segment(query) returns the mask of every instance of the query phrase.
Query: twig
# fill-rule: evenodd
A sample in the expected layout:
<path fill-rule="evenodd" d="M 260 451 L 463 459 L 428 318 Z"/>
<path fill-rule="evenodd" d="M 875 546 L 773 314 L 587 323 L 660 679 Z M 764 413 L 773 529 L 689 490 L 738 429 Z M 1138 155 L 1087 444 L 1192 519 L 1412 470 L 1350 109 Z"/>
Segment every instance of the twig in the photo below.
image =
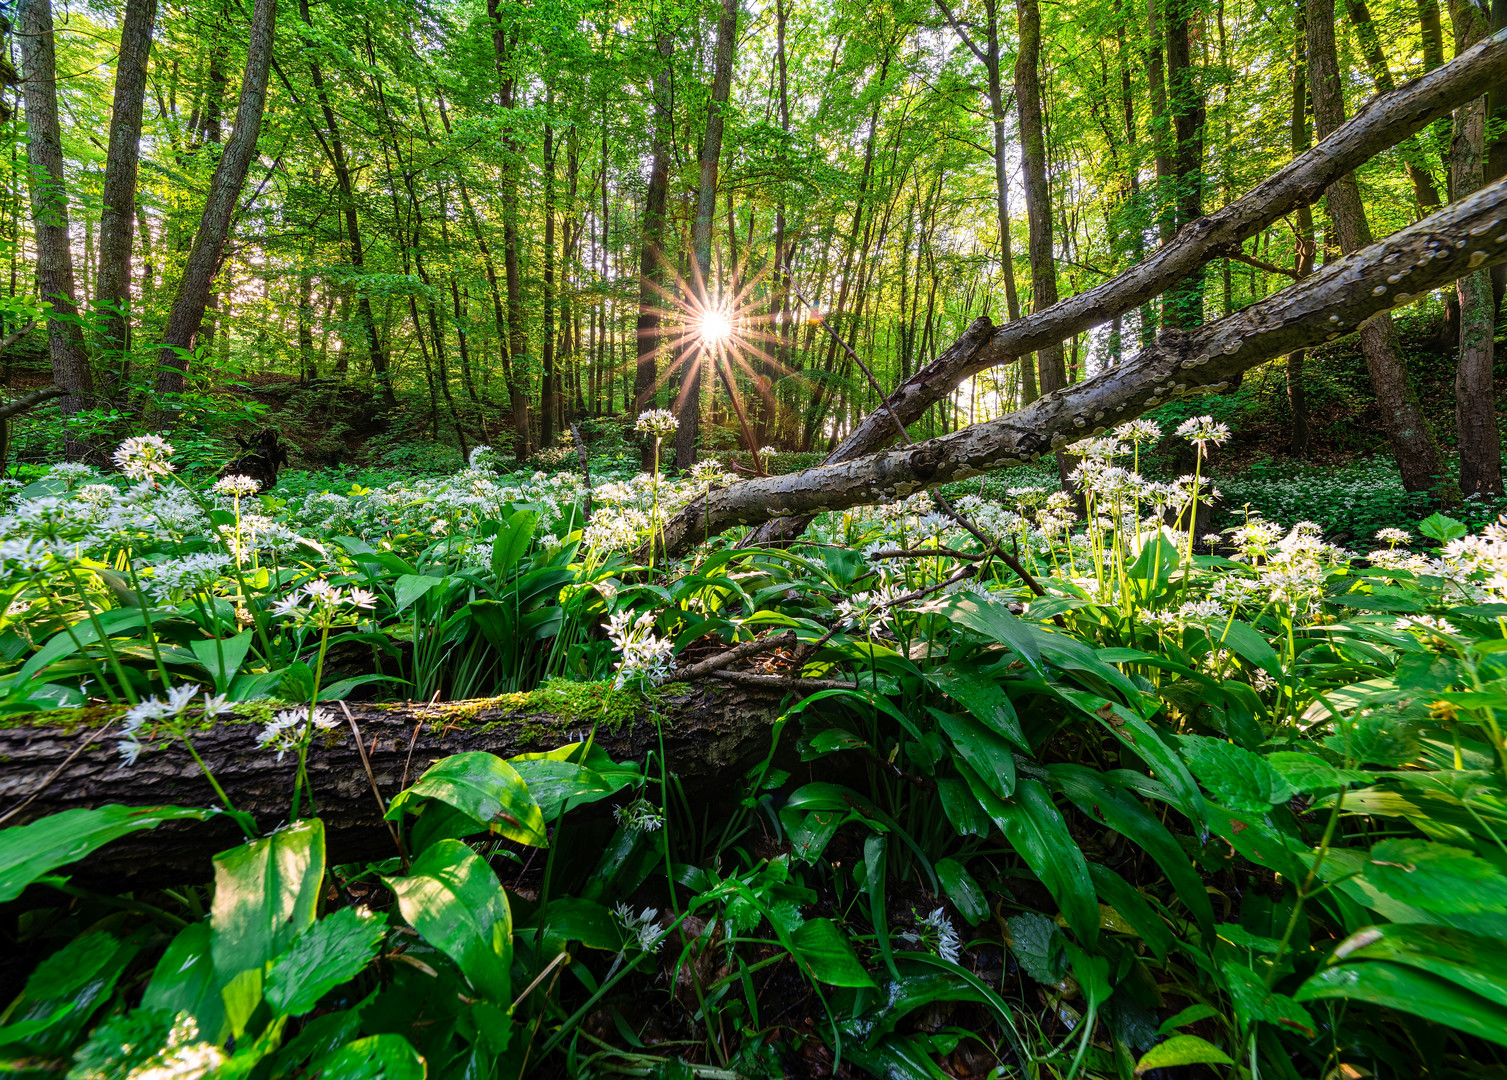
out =
<path fill-rule="evenodd" d="M 10 819 L 22 810 L 34 800 L 86 749 L 101 738 L 117 721 L 112 719 L 98 729 L 83 742 L 59 765 L 47 776 L 35 790 L 16 806 L 0 816 L 0 825 Z"/>
<path fill-rule="evenodd" d="M 782 633 L 764 636 L 735 646 L 696 664 L 681 667 L 672 672 L 667 681 L 686 681 L 710 674 L 728 666 L 741 659 L 795 644 L 798 639 L 794 630 L 787 630 Z"/>
<path fill-rule="evenodd" d="M 875 559 L 919 558 L 928 557 L 947 557 L 963 561 L 980 561 L 988 557 L 982 554 L 965 552 L 947 547 L 903 549 L 887 549 L 866 554 L 868 558 Z"/>
<path fill-rule="evenodd" d="M 381 794 L 365 748 L 363 739 L 358 725 L 344 700 L 339 700 L 339 705 L 349 723 L 362 764 L 370 783 L 372 791 L 377 803 L 379 813 L 395 843 L 406 873 L 409 862 L 408 855 L 400 834 L 395 827 L 392 821 L 386 819 L 387 805 Z"/>

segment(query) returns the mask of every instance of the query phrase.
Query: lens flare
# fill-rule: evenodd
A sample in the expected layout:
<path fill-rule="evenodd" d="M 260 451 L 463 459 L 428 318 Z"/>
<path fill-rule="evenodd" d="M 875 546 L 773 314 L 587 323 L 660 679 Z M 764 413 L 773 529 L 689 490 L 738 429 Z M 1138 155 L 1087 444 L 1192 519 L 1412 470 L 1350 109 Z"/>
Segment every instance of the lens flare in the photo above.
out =
<path fill-rule="evenodd" d="M 733 323 L 727 312 L 720 308 L 711 308 L 701 316 L 698 329 L 700 338 L 704 343 L 715 346 L 727 341 L 733 336 Z"/>

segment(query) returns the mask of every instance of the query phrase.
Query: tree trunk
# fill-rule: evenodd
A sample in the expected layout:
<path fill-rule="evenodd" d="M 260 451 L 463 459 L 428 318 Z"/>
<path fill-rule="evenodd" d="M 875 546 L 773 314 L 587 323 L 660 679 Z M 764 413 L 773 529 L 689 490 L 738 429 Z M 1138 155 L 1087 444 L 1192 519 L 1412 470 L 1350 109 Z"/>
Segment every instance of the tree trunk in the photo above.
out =
<path fill-rule="evenodd" d="M 1017 0 L 1019 43 L 1015 69 L 1015 84 L 1028 229 L 1028 250 L 1032 276 L 1032 312 L 1039 314 L 1058 302 L 1050 188 L 1047 175 L 1039 73 L 1041 34 L 1039 0 Z M 1038 349 L 1037 362 L 1040 394 L 1046 396 L 1067 384 L 1060 340 Z"/>
<path fill-rule="evenodd" d="M 156 0 L 127 0 L 122 21 L 107 158 L 102 186 L 99 255 L 94 304 L 98 322 L 101 353 L 118 373 L 130 344 L 129 306 L 130 302 L 131 256 L 135 229 L 136 193 L 145 84 L 156 11 Z"/>
<path fill-rule="evenodd" d="M 219 269 L 230 227 L 260 133 L 272 56 L 277 0 L 256 0 L 250 25 L 248 51 L 235 124 L 212 179 L 203 215 L 170 313 L 159 358 L 158 392 L 181 392 L 184 387 L 189 354 L 202 321 L 215 276 Z"/>
<path fill-rule="evenodd" d="M 36 253 L 36 273 L 39 296 L 52 306 L 46 323 L 54 382 L 66 392 L 59 401 L 64 417 L 72 417 L 89 406 L 93 391 L 92 372 L 78 313 L 68 212 L 67 188 L 57 102 L 56 54 L 50 0 L 22 0 L 18 8 L 17 28 L 29 139 L 27 143 L 28 173 Z M 88 444 L 71 432 L 64 438 L 68 460 L 80 460 L 92 452 Z"/>
<path fill-rule="evenodd" d="M 1190 54 L 1187 0 L 1167 0 L 1169 8 L 1166 30 L 1166 50 L 1169 100 L 1174 138 L 1174 231 L 1181 229 L 1202 216 L 1204 100 Z M 1200 266 L 1188 274 L 1168 292 L 1163 301 L 1163 324 L 1174 328 L 1186 329 L 1202 324 L 1204 317 L 1204 271 Z"/>
<path fill-rule="evenodd" d="M 1307 114 L 1308 106 L 1306 51 L 1306 32 L 1303 7 L 1299 6 L 1295 12 L 1297 27 L 1292 87 L 1290 125 L 1292 150 L 1296 159 L 1312 148 Z M 1289 450 L 1296 457 L 1306 457 L 1310 439 L 1310 422 L 1305 383 L 1306 350 L 1299 349 L 1288 355 L 1286 367 L 1286 385 L 1292 420 L 1292 429 Z M 1312 211 L 1307 205 L 1296 211 L 1297 227 L 1295 261 L 1295 276 L 1298 281 L 1312 272 L 1316 255 Z"/>
<path fill-rule="evenodd" d="M 636 360 L 633 390 L 633 411 L 637 414 L 649 408 L 657 387 L 657 360 L 661 339 L 659 306 L 663 303 L 665 269 L 663 249 L 673 120 L 670 110 L 670 86 L 673 76 L 671 65 L 674 41 L 667 31 L 658 31 L 655 48 L 663 65 L 655 72 L 652 86 L 653 130 L 651 138 L 651 165 L 641 226 L 640 285 L 636 330 Z M 653 440 L 645 438 L 642 445 L 641 465 L 645 470 L 653 467 Z"/>
<path fill-rule="evenodd" d="M 339 706 L 325 706 L 339 722 L 308 753 L 308 773 L 315 806 L 327 829 L 331 863 L 396 855 L 373 793 L 373 782 L 385 801 L 416 780 L 435 760 L 457 752 L 486 751 L 502 756 L 551 750 L 588 736 L 615 760 L 641 762 L 651 752 L 665 752 L 690 794 L 726 804 L 737 797 L 726 781 L 770 752 L 769 732 L 789 691 L 772 683 L 725 681 L 715 675 L 690 683 L 676 684 L 640 701 L 637 717 L 599 724 L 600 708 L 556 714 L 550 693 L 435 705 L 348 705 L 361 735 L 365 763 Z M 218 806 L 216 795 L 180 742 L 148 749 L 131 768 L 121 767 L 105 714 L 84 728 L 48 715 L 51 724 L 0 728 L 0 796 L 7 810 L 36 795 L 7 827 L 68 810 L 108 804 Z M 200 880 L 207 876 L 210 855 L 237 842 L 239 830 L 223 819 L 133 834 L 108 846 L 71 871 L 79 882 L 108 883 L 111 891 Z M 286 818 L 296 762 L 259 749 L 255 722 L 231 721 L 194 733 L 194 746 L 235 806 L 269 830 Z M 636 694 L 610 691 L 620 704 L 633 708 Z M 46 780 L 79 747 L 85 747 L 54 779 Z"/>
<path fill-rule="evenodd" d="M 703 313 L 724 302 L 713 291 L 711 267 L 711 241 L 727 102 L 729 98 L 734 65 L 738 17 L 738 0 L 723 0 L 716 39 L 714 67 L 700 156 L 700 171 L 697 201 L 692 231 L 693 268 L 691 285 L 694 297 L 693 309 Z M 704 365 L 718 363 L 714 350 L 710 350 L 698 339 L 693 348 L 689 369 L 682 369 L 675 462 L 678 469 L 687 470 L 696 460 L 700 426 L 702 369 Z"/>
<path fill-rule="evenodd" d="M 1444 478 L 1438 449 L 1421 411 L 1389 314 L 1384 312 L 1360 330 L 1360 340 L 1386 433 L 1406 491 L 1430 491 L 1443 501 L 1451 501 L 1450 482 Z M 1344 124 L 1344 103 L 1334 35 L 1333 0 L 1306 0 L 1306 40 L 1316 133 L 1321 140 Z M 1370 228 L 1354 174 L 1349 172 L 1332 183 L 1327 192 L 1328 209 L 1342 251 L 1348 255 L 1372 243 Z"/>
<path fill-rule="evenodd" d="M 673 555 L 726 528 L 892 501 L 922 490 L 1035 460 L 1176 399 L 1228 389 L 1233 380 L 1258 363 L 1350 333 L 1376 317 L 1450 283 L 1467 272 L 1507 261 L 1507 232 L 1500 227 L 1507 210 L 1507 180 L 1502 180 L 1373 245 L 1326 265 L 1307 278 L 1232 315 L 1192 331 L 1164 331 L 1152 346 L 1133 358 L 1000 419 L 974 425 L 951 435 L 849 461 L 776 477 L 745 480 L 692 501 L 664 527 L 666 549 Z M 988 320 L 978 319 L 968 334 L 988 333 Z M 976 347 L 977 337 L 954 348 Z"/>
<path fill-rule="evenodd" d="M 547 111 L 553 108 L 553 95 L 551 90 L 546 96 L 543 149 L 544 195 L 543 200 L 544 230 L 543 277 L 543 326 L 540 410 L 540 447 L 550 447 L 554 440 L 554 428 L 560 409 L 555 334 L 555 250 L 556 246 L 555 191 L 556 152 L 553 127 Z"/>
<path fill-rule="evenodd" d="M 1346 0 L 1347 13 L 1356 33 L 1362 52 L 1378 93 L 1390 93 L 1395 86 L 1385 54 L 1365 0 Z M 1440 198 L 1432 177 L 1424 165 L 1422 149 L 1415 138 L 1402 141 L 1400 145 L 1407 173 L 1413 188 L 1415 198 L 1422 213 L 1428 213 L 1440 205 Z"/>
<path fill-rule="evenodd" d="M 523 394 L 523 408 L 528 408 L 523 371 L 527 363 L 527 337 L 524 323 L 522 285 L 519 261 L 518 210 L 519 164 L 520 148 L 510 122 L 502 142 L 506 157 L 500 184 L 503 203 L 504 249 L 504 272 L 506 297 L 508 363 Z M 515 108 L 516 80 L 512 71 L 510 32 L 504 22 L 499 0 L 487 0 L 488 18 L 492 24 L 495 64 L 499 82 L 498 101 L 506 115 Z M 530 433 L 526 418 L 519 424 L 519 403 L 516 398 L 513 403 L 515 419 L 515 454 L 521 462 L 530 452 Z"/>
<path fill-rule="evenodd" d="M 1460 312 L 1459 354 L 1455 390 L 1461 492 L 1465 495 L 1499 496 L 1504 492 L 1493 372 L 1496 311 L 1490 270 L 1480 268 L 1460 278 L 1457 284 Z M 1457 200 L 1478 190 L 1484 181 L 1488 100 L 1483 95 L 1456 110 L 1451 150 L 1452 190 Z M 1458 53 L 1485 36 L 1489 26 L 1487 13 L 1472 0 L 1452 0 L 1451 11 Z"/>

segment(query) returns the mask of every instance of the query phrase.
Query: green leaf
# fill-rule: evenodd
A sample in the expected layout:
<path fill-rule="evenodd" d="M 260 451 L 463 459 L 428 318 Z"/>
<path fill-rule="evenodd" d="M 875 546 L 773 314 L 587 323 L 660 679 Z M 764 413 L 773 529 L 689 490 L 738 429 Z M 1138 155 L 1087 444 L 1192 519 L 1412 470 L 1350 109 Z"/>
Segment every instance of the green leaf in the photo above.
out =
<path fill-rule="evenodd" d="M 39 964 L 28 979 L 22 993 L 2 1014 L 6 1022 L 0 1028 L 0 1047 L 17 1047 L 45 1057 L 65 1056 L 97 1010 L 111 998 L 118 980 L 140 949 L 140 937 L 124 940 L 106 932 L 90 932 L 80 935 Z M 14 1050 L 0 1056 L 14 1057 Z"/>
<path fill-rule="evenodd" d="M 850 819 L 850 815 L 841 811 L 831 810 L 816 810 L 803 813 L 786 807 L 780 810 L 780 818 L 785 827 L 794 857 L 814 865 L 843 823 Z"/>
<path fill-rule="evenodd" d="M 555 943 L 561 948 L 568 942 L 577 941 L 588 948 L 616 952 L 624 948 L 624 937 L 621 925 L 608 908 L 602 904 L 572 896 L 549 900 L 542 912 L 537 912 L 529 925 L 516 927 L 515 935 L 526 940 L 541 926 L 539 919 L 542 914 L 543 940 Z M 546 946 L 546 957 L 551 947 Z"/>
<path fill-rule="evenodd" d="M 1358 930 L 1335 948 L 1331 961 L 1384 960 L 1419 968 L 1446 979 L 1507 1007 L 1507 942 L 1445 926 L 1392 923 Z"/>
<path fill-rule="evenodd" d="M 1173 571 L 1181 560 L 1178 547 L 1160 529 L 1142 548 L 1134 563 L 1127 570 L 1128 578 L 1137 583 L 1140 600 L 1148 602 L 1160 596 L 1166 589 Z"/>
<path fill-rule="evenodd" d="M 404 574 L 397 579 L 395 589 L 395 611 L 402 611 L 432 589 L 444 584 L 445 578 L 426 575 Z"/>
<path fill-rule="evenodd" d="M 938 779 L 938 794 L 946 816 L 960 835 L 987 836 L 990 828 L 990 820 L 963 780 L 958 778 L 946 777 Z"/>
<path fill-rule="evenodd" d="M 1365 784 L 1371 781 L 1371 776 L 1359 770 L 1337 768 L 1327 763 L 1317 753 L 1296 751 L 1278 751 L 1264 755 L 1266 761 L 1289 788 L 1296 792 L 1308 792 L 1332 790 L 1346 784 Z"/>
<path fill-rule="evenodd" d="M 386 933 L 386 916 L 362 907 L 346 907 L 321 920 L 298 936 L 286 952 L 273 963 L 266 985 L 266 998 L 279 1015 L 299 1016 L 312 1010 L 329 990 L 355 977 L 377 953 Z"/>
<path fill-rule="evenodd" d="M 1308 979 L 1294 996 L 1300 1002 L 1324 998 L 1342 998 L 1369 1003 L 1410 1013 L 1472 1035 L 1507 1046 L 1507 1008 L 1435 975 L 1398 964 L 1372 960 L 1359 963 L 1347 963 L 1325 968 Z"/>
<path fill-rule="evenodd" d="M 1310 1039 L 1316 1036 L 1316 1028 L 1312 1016 L 1291 998 L 1268 989 L 1264 981 L 1252 970 L 1240 962 L 1229 961 L 1221 965 L 1237 1011 L 1246 1025 L 1258 1021 L 1276 1025 L 1299 1033 Z"/>
<path fill-rule="evenodd" d="M 543 822 L 553 821 L 566 810 L 596 802 L 610 797 L 636 780 L 636 775 L 620 772 L 608 777 L 575 762 L 535 758 L 526 760 L 512 759 L 509 763 L 524 781 L 531 796 L 536 800 Z"/>
<path fill-rule="evenodd" d="M 214 858 L 215 890 L 211 916 L 212 935 L 211 950 L 218 979 L 223 985 L 243 971 L 253 968 L 260 975 L 266 965 L 287 949 L 297 935 L 313 924 L 325 865 L 324 827 L 320 819 L 306 819 L 263 839 L 221 853 Z"/>
<path fill-rule="evenodd" d="M 1089 871 L 1100 899 L 1144 941 L 1159 958 L 1165 957 L 1175 940 L 1171 931 L 1163 920 L 1155 913 L 1139 891 L 1113 870 L 1090 861 Z"/>
<path fill-rule="evenodd" d="M 982 891 L 972 876 L 962 864 L 951 858 L 944 858 L 936 863 L 935 870 L 948 896 L 970 926 L 977 926 L 988 914 L 988 903 Z"/>
<path fill-rule="evenodd" d="M 225 1058 L 220 1048 L 202 1037 L 191 1017 L 177 1015 L 170 1011 L 141 1008 L 109 1017 L 92 1032 L 88 1040 L 74 1055 L 73 1064 L 67 1074 L 68 1080 L 126 1080 L 131 1077 L 213 1076 Z"/>
<path fill-rule="evenodd" d="M 1174 1036 L 1152 1048 L 1136 1063 L 1135 1074 L 1139 1076 L 1153 1069 L 1198 1064 L 1212 1064 L 1229 1065 L 1234 1063 L 1226 1053 L 1216 1046 L 1197 1036 L 1184 1034 Z"/>
<path fill-rule="evenodd" d="M 1222 642 L 1243 659 L 1263 670 L 1275 678 L 1281 678 L 1283 674 L 1280 659 L 1268 640 L 1251 625 L 1235 619 L 1227 626 Z"/>
<path fill-rule="evenodd" d="M 192 651 L 212 677 L 217 692 L 226 693 L 234 676 L 239 670 L 251 645 L 254 631 L 247 630 L 228 639 L 195 639 L 190 644 Z"/>
<path fill-rule="evenodd" d="M 222 997 L 211 954 L 211 926 L 205 921 L 189 925 L 179 932 L 159 959 L 142 1000 L 142 1009 L 166 1011 L 170 1016 L 185 1012 L 196 1020 L 200 1035 L 219 1046 L 229 1034 Z"/>
<path fill-rule="evenodd" d="M 945 670 L 930 677 L 931 681 L 950 697 L 959 703 L 977 720 L 1027 753 L 1031 752 L 1031 748 L 1022 731 L 1018 717 L 1009 696 L 998 682 L 974 673 Z"/>
<path fill-rule="evenodd" d="M 31 882 L 57 868 L 80 860 L 106 844 L 125 835 L 175 820 L 203 820 L 220 812 L 215 810 L 170 806 L 138 807 L 111 804 L 92 809 L 73 809 L 0 831 L 0 904 L 15 899 Z"/>
<path fill-rule="evenodd" d="M 871 988 L 876 985 L 861 964 L 851 946 L 831 920 L 824 918 L 806 920 L 792 935 L 796 958 L 813 979 L 830 985 L 859 988 Z"/>
<path fill-rule="evenodd" d="M 491 867 L 463 843 L 448 838 L 434 843 L 414 861 L 407 877 L 382 879 L 395 894 L 403 917 L 431 944 L 451 958 L 476 990 L 505 1007 L 510 1004 L 512 941 L 511 914 L 506 896 Z"/>
<path fill-rule="evenodd" d="M 1507 909 L 1507 878 L 1490 862 L 1465 849 L 1419 839 L 1390 839 L 1374 845 L 1362 875 L 1365 881 L 1392 898 L 1427 911 L 1443 913 L 1472 913 Z"/>
<path fill-rule="evenodd" d="M 1465 536 L 1468 530 L 1465 524 L 1436 511 L 1419 523 L 1418 530 L 1422 535 L 1437 540 L 1442 544 Z"/>
<path fill-rule="evenodd" d="M 513 569 L 528 550 L 537 526 L 537 515 L 530 511 L 520 511 L 511 515 L 502 526 L 493 542 L 490 562 L 491 570 L 499 582 L 506 581 Z"/>
<path fill-rule="evenodd" d="M 1014 792 L 1016 784 L 1016 767 L 1010 745 L 1005 739 L 971 717 L 954 715 L 931 708 L 933 714 L 961 757 L 1000 798 L 1009 798 Z"/>
<path fill-rule="evenodd" d="M 1158 1028 L 1158 1034 L 1167 1035 L 1179 1028 L 1206 1019 L 1214 1019 L 1219 1018 L 1221 1014 L 1211 1006 L 1205 1003 L 1197 1003 L 1181 1010 L 1163 1022 Z"/>
<path fill-rule="evenodd" d="M 1045 678 L 1046 670 L 1036 636 L 1039 632 L 1010 612 L 1007 605 L 968 594 L 955 594 L 947 612 L 954 621 L 1012 649 L 1037 674 Z"/>
<path fill-rule="evenodd" d="M 397 818 L 417 798 L 429 798 L 445 803 L 469 815 L 481 826 L 515 841 L 534 846 L 546 846 L 543 812 L 522 777 L 508 762 L 488 752 L 474 751 L 452 755 L 431 766 L 415 783 L 392 800 L 387 813 L 387 818 Z"/>
<path fill-rule="evenodd" d="M 319 1075 L 322 1080 L 425 1080 L 426 1062 L 402 1035 L 387 1033 L 358 1039 L 312 1064 L 310 1073 Z"/>
<path fill-rule="evenodd" d="M 1059 687 L 1056 693 L 1096 721 L 1108 732 L 1142 758 L 1165 787 L 1171 802 L 1191 821 L 1198 825 L 1203 825 L 1203 798 L 1198 786 L 1183 760 L 1144 719 L 1123 706 L 1096 695 Z"/>
<path fill-rule="evenodd" d="M 1055 985 L 1061 981 L 1067 970 L 1066 957 L 1056 924 L 1046 916 L 1033 912 L 1025 912 L 1008 918 L 1009 945 L 1022 969 L 1035 981 L 1048 986 Z"/>
<path fill-rule="evenodd" d="M 1206 736 L 1187 735 L 1178 737 L 1184 757 L 1203 786 L 1222 803 L 1237 811 L 1259 814 L 1266 814 L 1273 804 L 1284 802 L 1292 797 L 1293 791 L 1260 756 L 1226 741 Z"/>

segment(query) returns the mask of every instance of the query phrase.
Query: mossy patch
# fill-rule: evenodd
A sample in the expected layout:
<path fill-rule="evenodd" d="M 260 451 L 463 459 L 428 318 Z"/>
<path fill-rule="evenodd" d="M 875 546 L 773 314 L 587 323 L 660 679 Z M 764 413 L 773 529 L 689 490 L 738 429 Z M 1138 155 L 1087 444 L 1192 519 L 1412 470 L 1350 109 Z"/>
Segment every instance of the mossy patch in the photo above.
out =
<path fill-rule="evenodd" d="M 0 729 L 12 729 L 36 727 L 54 728 L 65 735 L 98 727 L 121 715 L 124 710 L 121 706 L 102 704 L 91 704 L 83 707 L 18 713 L 0 717 Z M 232 703 L 228 711 L 210 721 L 198 716 L 193 727 L 203 730 L 220 723 L 268 724 L 278 710 L 295 707 L 284 701 L 273 699 L 259 699 L 251 701 Z M 190 705 L 189 716 L 195 718 L 195 709 Z"/>
<path fill-rule="evenodd" d="M 501 709 L 517 713 L 549 714 L 557 720 L 551 727 L 568 727 L 599 723 L 607 730 L 614 732 L 637 719 L 654 714 L 666 688 L 647 691 L 614 688 L 610 681 L 579 682 L 562 679 L 551 679 L 532 691 L 501 695 L 497 698 L 465 702 L 438 707 L 447 723 L 473 721 L 483 709 Z M 509 721 L 509 727 L 520 730 L 516 721 Z"/>

